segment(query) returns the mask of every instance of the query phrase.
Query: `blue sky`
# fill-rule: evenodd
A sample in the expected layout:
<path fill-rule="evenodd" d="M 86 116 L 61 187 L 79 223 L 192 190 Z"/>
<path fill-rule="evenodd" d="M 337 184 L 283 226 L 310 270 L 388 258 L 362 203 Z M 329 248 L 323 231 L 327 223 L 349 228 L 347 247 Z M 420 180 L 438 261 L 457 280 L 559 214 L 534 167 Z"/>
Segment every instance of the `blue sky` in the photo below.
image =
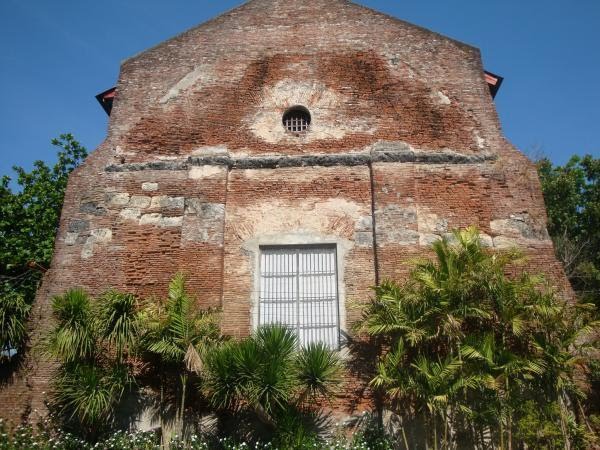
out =
<path fill-rule="evenodd" d="M 3 91 L 0 107 L 0 175 L 9 173 L 11 166 L 20 165 L 29 168 L 35 159 L 54 161 L 55 151 L 49 144 L 50 139 L 63 132 L 70 132 L 91 151 L 101 142 L 106 132 L 107 118 L 93 96 L 115 84 L 121 61 L 182 31 L 240 4 L 239 0 L 204 1 L 178 0 L 0 0 L 0 80 Z M 600 155 L 600 93 L 595 79 L 600 73 L 600 0 L 505 0 L 501 2 L 474 0 L 362 0 L 360 3 L 481 48 L 486 69 L 506 77 L 496 102 L 505 133 L 514 144 L 526 153 L 544 153 L 557 163 L 563 163 L 574 153 Z"/>

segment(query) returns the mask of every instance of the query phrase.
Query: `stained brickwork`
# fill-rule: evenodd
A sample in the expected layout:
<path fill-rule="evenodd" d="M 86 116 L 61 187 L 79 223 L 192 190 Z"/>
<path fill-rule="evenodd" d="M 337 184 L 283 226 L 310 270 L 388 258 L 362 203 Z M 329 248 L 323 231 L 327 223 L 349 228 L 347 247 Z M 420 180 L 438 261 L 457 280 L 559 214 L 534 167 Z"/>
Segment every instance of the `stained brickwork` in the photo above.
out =
<path fill-rule="evenodd" d="M 376 279 L 405 277 L 410 259 L 429 254 L 429 245 L 458 226 L 478 225 L 488 246 L 498 248 L 521 246 L 530 256 L 530 268 L 547 272 L 559 287 L 570 290 L 546 232 L 546 215 L 534 166 L 503 138 L 477 49 L 343 0 L 286 1 L 280 0 L 254 0 L 123 62 L 106 140 L 70 178 L 51 267 L 37 296 L 32 322 L 32 344 L 35 348 L 50 322 L 50 297 L 78 285 L 95 295 L 110 287 L 148 297 L 165 295 L 169 278 L 183 271 L 200 307 L 222 307 L 222 332 L 236 336 L 247 336 L 256 322 L 258 259 L 260 245 L 337 244 L 341 326 L 349 347 L 363 345 L 352 338 L 351 325 L 358 317 L 353 305 L 366 300 Z M 45 414 L 44 402 L 53 367 L 31 350 L 22 369 L 0 389 L 1 415 L 13 421 L 37 419 Z M 350 414 L 370 406 L 364 361 L 353 359 L 351 350 L 346 351 L 349 364 L 347 381 L 335 408 L 339 414 Z M 285 110 L 299 104 L 311 111 L 311 126 L 305 133 L 289 133 L 281 124 Z"/>

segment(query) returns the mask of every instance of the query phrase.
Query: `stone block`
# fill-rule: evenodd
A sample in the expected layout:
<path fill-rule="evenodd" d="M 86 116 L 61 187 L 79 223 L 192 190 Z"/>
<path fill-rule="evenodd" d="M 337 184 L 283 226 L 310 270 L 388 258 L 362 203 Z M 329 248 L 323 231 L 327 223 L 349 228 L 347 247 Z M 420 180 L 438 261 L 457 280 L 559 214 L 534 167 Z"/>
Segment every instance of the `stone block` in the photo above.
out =
<path fill-rule="evenodd" d="M 158 183 L 154 182 L 145 182 L 143 183 L 142 184 L 142 190 L 145 192 L 150 192 L 157 191 L 159 186 Z"/>
<path fill-rule="evenodd" d="M 70 220 L 68 226 L 68 231 L 72 233 L 78 233 L 85 232 L 89 230 L 90 223 L 88 220 L 80 219 L 73 219 L 75 220 Z"/>
<path fill-rule="evenodd" d="M 122 192 L 120 193 L 111 193 L 107 195 L 109 205 L 112 206 L 116 207 L 128 205 L 130 199 L 130 195 L 131 194 Z"/>
<path fill-rule="evenodd" d="M 158 196 L 154 196 L 151 200 L 150 207 L 153 209 L 163 209 L 178 210 L 184 208 L 185 201 L 184 197 Z"/>
<path fill-rule="evenodd" d="M 133 195 L 130 199 L 128 205 L 131 208 L 136 208 L 143 209 L 149 207 L 151 203 L 151 200 L 149 196 L 145 196 Z"/>

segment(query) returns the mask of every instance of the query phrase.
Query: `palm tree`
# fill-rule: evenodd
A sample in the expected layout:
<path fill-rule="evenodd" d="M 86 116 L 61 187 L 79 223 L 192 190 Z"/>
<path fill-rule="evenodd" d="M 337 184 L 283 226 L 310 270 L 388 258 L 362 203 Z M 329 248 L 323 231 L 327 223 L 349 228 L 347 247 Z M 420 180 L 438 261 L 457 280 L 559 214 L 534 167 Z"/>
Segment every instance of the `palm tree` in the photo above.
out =
<path fill-rule="evenodd" d="M 314 343 L 302 348 L 298 348 L 297 337 L 293 331 L 281 325 L 262 326 L 254 332 L 252 336 L 240 341 L 230 341 L 219 347 L 214 348 L 206 354 L 204 373 L 205 379 L 204 386 L 206 394 L 215 407 L 232 411 L 250 408 L 258 419 L 274 429 L 285 424 L 280 421 L 294 417 L 298 417 L 297 413 L 305 409 L 319 409 L 320 402 L 331 397 L 339 385 L 341 365 L 337 354 L 321 343 Z"/>
<path fill-rule="evenodd" d="M 503 449 L 506 437 L 509 450 L 512 445 L 512 417 L 518 398 L 526 393 L 535 397 L 545 390 L 540 385 L 563 387 L 569 385 L 568 391 L 574 391 L 573 367 L 578 361 L 574 356 L 575 346 L 583 341 L 582 334 L 590 335 L 591 328 L 579 325 L 571 328 L 563 320 L 568 317 L 553 291 L 546 286 L 542 277 L 523 274 L 513 277 L 506 276 L 509 267 L 513 268 L 523 259 L 518 251 L 494 253 L 482 246 L 476 228 L 454 232 L 453 240 L 444 239 L 433 244 L 435 258 L 430 261 L 417 261 L 407 281 L 400 283 L 387 281 L 374 288 L 375 296 L 365 307 L 358 329 L 384 342 L 371 385 L 385 394 L 390 407 L 401 414 L 417 410 L 428 411 L 431 422 L 441 417 L 444 421 L 444 447 L 451 445 L 446 436 L 466 419 L 474 442 L 479 434 L 471 418 L 496 416 L 496 423 L 500 424 L 500 444 Z M 437 433 L 437 427 L 432 425 L 431 431 Z M 404 434 L 405 446 L 409 447 Z"/>
<path fill-rule="evenodd" d="M 93 360 L 98 352 L 98 336 L 90 299 L 87 293 L 82 289 L 71 289 L 64 294 L 53 298 L 52 303 L 53 314 L 57 324 L 50 332 L 45 342 L 45 348 L 48 354 L 64 364 Z"/>
<path fill-rule="evenodd" d="M 104 430 L 110 428 L 113 420 L 116 407 L 122 399 L 126 389 L 132 384 L 133 380 L 126 367 L 122 365 L 102 365 L 91 363 L 72 362 L 61 366 L 56 377 L 53 382 L 53 389 L 51 400 L 57 414 L 65 419 L 65 424 L 70 425 L 79 432 L 83 432 L 87 437 L 93 439 Z"/>
<path fill-rule="evenodd" d="M 512 446 L 512 423 L 511 404 L 523 394 L 522 387 L 529 378 L 540 377 L 545 373 L 545 366 L 543 361 L 533 355 L 529 357 L 519 356 L 502 345 L 498 345 L 492 333 L 487 333 L 483 336 L 471 335 L 461 347 L 461 354 L 466 360 L 480 362 L 483 366 L 478 370 L 487 380 L 485 387 L 493 390 L 498 399 L 501 410 L 499 416 L 500 447 L 504 449 L 504 418 L 506 421 L 507 441 L 509 450 Z"/>
<path fill-rule="evenodd" d="M 534 339 L 534 345 L 545 365 L 546 369 L 544 376 L 540 381 L 540 389 L 547 394 L 549 400 L 558 402 L 560 412 L 561 426 L 566 448 L 571 448 L 569 436 L 568 423 L 572 415 L 569 409 L 569 404 L 577 405 L 582 419 L 589 428 L 585 415 L 581 406 L 581 400 L 585 398 L 585 394 L 576 380 L 578 376 L 585 372 L 588 362 L 593 358 L 597 351 L 599 321 L 595 321 L 590 313 L 594 310 L 594 306 L 589 304 L 581 304 L 557 303 L 545 296 L 539 296 L 540 301 L 531 306 L 532 321 L 537 322 L 538 327 Z"/>
<path fill-rule="evenodd" d="M 115 350 L 118 363 L 121 364 L 124 358 L 124 353 L 127 349 L 131 350 L 135 348 L 139 334 L 139 322 L 136 299 L 134 295 L 129 293 L 122 293 L 115 290 L 109 290 L 100 297 L 95 306 L 95 318 L 97 330 L 99 337 Z"/>
<path fill-rule="evenodd" d="M 178 428 L 182 430 L 187 387 L 190 374 L 199 374 L 202 368 L 202 358 L 208 349 L 220 341 L 220 335 L 217 318 L 215 311 L 199 309 L 196 301 L 187 295 L 185 288 L 185 277 L 181 274 L 177 274 L 169 284 L 168 297 L 165 302 L 148 301 L 140 315 L 141 339 L 141 345 L 143 349 L 159 358 L 160 362 L 179 374 L 179 379 L 181 390 L 179 405 L 176 420 Z"/>
<path fill-rule="evenodd" d="M 125 363 L 123 355 L 135 345 L 137 335 L 133 296 L 112 291 L 104 295 L 99 303 L 94 304 L 83 289 L 71 289 L 64 294 L 53 298 L 52 305 L 56 324 L 50 331 L 45 341 L 45 352 L 60 362 L 57 376 L 53 380 L 52 404 L 60 417 L 78 432 L 84 432 L 89 438 L 94 438 L 103 430 L 111 425 L 116 407 L 121 401 L 125 392 L 134 382 L 130 369 Z M 114 361 L 109 350 L 110 346 L 115 346 Z"/>

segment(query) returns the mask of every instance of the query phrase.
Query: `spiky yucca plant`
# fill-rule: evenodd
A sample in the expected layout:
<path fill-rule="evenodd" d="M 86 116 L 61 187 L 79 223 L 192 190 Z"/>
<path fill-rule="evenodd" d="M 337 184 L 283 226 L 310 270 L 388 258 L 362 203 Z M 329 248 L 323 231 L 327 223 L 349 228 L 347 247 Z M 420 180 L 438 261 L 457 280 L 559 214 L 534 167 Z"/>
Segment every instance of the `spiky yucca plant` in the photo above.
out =
<path fill-rule="evenodd" d="M 298 350 L 296 334 L 282 325 L 261 326 L 251 337 L 235 342 L 230 342 L 207 353 L 205 363 L 205 391 L 214 406 L 235 411 L 241 408 L 250 407 L 261 421 L 272 426 L 276 425 L 279 417 L 289 417 L 290 412 L 306 406 L 305 400 L 326 399 L 334 393 L 335 387 L 339 382 L 341 363 L 336 353 L 321 344 L 312 344 Z M 318 403 L 313 401 L 312 406 Z"/>
<path fill-rule="evenodd" d="M 114 290 L 109 290 L 100 297 L 96 303 L 94 320 L 96 325 L 99 337 L 105 341 L 109 345 L 114 348 L 118 362 L 122 362 L 125 349 L 133 349 L 136 345 L 139 332 L 139 324 L 136 299 L 134 295 L 129 293 L 124 293 Z"/>
<path fill-rule="evenodd" d="M 62 295 L 54 297 L 52 302 L 53 312 L 56 323 L 47 336 L 45 343 L 46 352 L 60 363 L 57 375 L 52 381 L 51 403 L 54 411 L 64 424 L 92 439 L 111 425 L 115 410 L 123 398 L 125 391 L 133 385 L 134 381 L 123 354 L 136 346 L 137 332 L 137 318 L 135 310 L 135 299 L 131 295 L 110 291 L 94 303 L 87 293 L 81 289 L 72 289 Z"/>
<path fill-rule="evenodd" d="M 86 435 L 93 438 L 101 431 L 108 428 L 114 419 L 115 405 L 119 403 L 126 389 L 132 384 L 133 380 L 126 367 L 122 365 L 102 366 L 91 363 L 71 363 L 62 366 L 53 382 L 52 404 L 56 408 L 54 412 L 66 419 L 66 423 L 78 427 L 82 427 Z"/>
<path fill-rule="evenodd" d="M 97 352 L 98 336 L 90 299 L 87 293 L 81 289 L 72 289 L 61 295 L 52 298 L 52 308 L 54 317 L 56 321 L 56 325 L 50 332 L 46 340 L 45 348 L 50 355 L 65 364 L 76 362 L 93 360 Z"/>

